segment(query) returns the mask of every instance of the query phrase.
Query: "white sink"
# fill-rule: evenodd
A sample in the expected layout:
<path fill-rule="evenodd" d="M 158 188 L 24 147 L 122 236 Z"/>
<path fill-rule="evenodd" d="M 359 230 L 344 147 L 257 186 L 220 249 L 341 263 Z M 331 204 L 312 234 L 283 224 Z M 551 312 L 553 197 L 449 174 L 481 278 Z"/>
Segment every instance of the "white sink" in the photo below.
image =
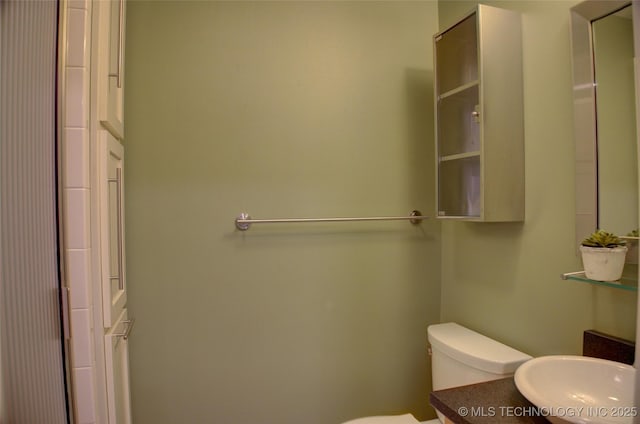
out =
<path fill-rule="evenodd" d="M 635 370 L 632 366 L 612 361 L 580 356 L 543 356 L 527 361 L 515 371 L 515 383 L 521 394 L 537 407 L 538 411 L 553 423 L 631 423 L 640 412 L 634 405 L 634 392 Z"/>

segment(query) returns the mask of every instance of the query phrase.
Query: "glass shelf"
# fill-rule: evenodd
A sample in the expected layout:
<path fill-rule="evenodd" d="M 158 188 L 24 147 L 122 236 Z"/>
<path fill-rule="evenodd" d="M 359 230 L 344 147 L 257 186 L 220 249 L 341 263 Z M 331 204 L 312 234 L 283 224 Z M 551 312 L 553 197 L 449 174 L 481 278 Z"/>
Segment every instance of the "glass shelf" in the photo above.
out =
<path fill-rule="evenodd" d="M 475 80 L 464 84 L 458 87 L 452 89 L 438 96 L 438 100 L 443 100 L 449 97 L 455 96 L 459 93 L 463 93 L 462 97 L 470 95 L 463 92 L 467 91 L 472 92 L 472 88 L 479 87 L 479 80 Z"/>
<path fill-rule="evenodd" d="M 567 273 L 561 275 L 562 280 L 570 280 L 593 284 L 596 285 L 631 291 L 638 291 L 638 287 L 637 274 L 633 275 L 624 273 L 621 279 L 615 282 L 609 282 L 593 280 L 586 278 L 584 271 Z"/>
<path fill-rule="evenodd" d="M 440 161 L 443 162 L 447 161 L 464 159 L 472 157 L 480 156 L 480 152 L 478 151 L 472 151 L 474 152 L 469 152 L 457 154 L 454 154 L 440 157 Z"/>

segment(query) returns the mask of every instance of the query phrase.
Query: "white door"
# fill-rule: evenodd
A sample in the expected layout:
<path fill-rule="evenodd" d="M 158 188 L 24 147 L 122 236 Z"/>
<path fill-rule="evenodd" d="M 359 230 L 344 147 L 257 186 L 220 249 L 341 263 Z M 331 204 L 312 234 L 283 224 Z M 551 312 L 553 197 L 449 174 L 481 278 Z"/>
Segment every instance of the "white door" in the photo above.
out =
<path fill-rule="evenodd" d="M 105 357 L 107 392 L 108 424 L 131 424 L 131 414 L 129 384 L 128 341 L 129 334 L 133 326 L 133 320 L 128 319 L 127 311 L 125 308 L 112 328 L 105 334 Z"/>
<path fill-rule="evenodd" d="M 100 200 L 101 246 L 101 260 L 103 311 L 103 322 L 104 328 L 111 328 L 124 309 L 126 302 L 126 274 L 124 244 L 124 147 L 107 130 L 99 130 L 99 140 L 101 155 L 99 166 L 100 178 Z"/>

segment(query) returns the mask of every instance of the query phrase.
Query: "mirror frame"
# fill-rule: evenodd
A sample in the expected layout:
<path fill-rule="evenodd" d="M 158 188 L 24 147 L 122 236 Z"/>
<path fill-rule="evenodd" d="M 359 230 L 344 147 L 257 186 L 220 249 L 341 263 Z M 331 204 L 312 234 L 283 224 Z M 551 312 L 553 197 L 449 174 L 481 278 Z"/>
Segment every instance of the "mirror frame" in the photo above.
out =
<path fill-rule="evenodd" d="M 572 59 L 574 132 L 576 154 L 575 167 L 575 194 L 576 220 L 575 227 L 576 247 L 580 244 L 583 239 L 596 230 L 598 221 L 597 121 L 594 64 L 593 52 L 592 21 L 608 15 L 634 3 L 630 0 L 588 0 L 580 3 L 570 9 L 570 27 Z M 637 30 L 634 24 L 634 35 Z"/>
<path fill-rule="evenodd" d="M 595 127 L 595 105 L 592 51 L 591 44 L 591 21 L 605 15 L 630 3 L 632 4 L 634 43 L 635 88 L 636 106 L 636 122 L 637 134 L 640 134 L 640 0 L 618 1 L 587 0 L 571 8 L 570 13 L 572 64 L 574 87 L 574 131 L 576 143 L 576 232 L 577 246 L 581 241 L 578 236 L 585 231 L 585 225 L 596 225 L 597 195 L 588 196 L 584 192 L 579 194 L 578 183 L 592 181 L 591 187 L 595 190 L 595 142 L 596 138 Z M 640 406 L 640 373 L 636 372 L 635 404 Z M 634 367 L 640 368 L 640 343 L 636 342 Z M 636 341 L 640 340 L 640 314 L 637 314 L 636 325 Z M 582 167 L 591 164 L 591 178 L 587 175 L 578 175 L 583 171 Z M 640 296 L 637 296 L 637 307 L 640 312 Z M 584 133 L 589 137 L 584 140 L 579 137 Z M 640 163 L 640 145 L 638 151 L 638 158 Z M 581 102 L 586 104 L 582 109 Z M 585 39 L 587 44 L 585 52 Z M 585 161 L 580 164 L 579 160 Z"/>

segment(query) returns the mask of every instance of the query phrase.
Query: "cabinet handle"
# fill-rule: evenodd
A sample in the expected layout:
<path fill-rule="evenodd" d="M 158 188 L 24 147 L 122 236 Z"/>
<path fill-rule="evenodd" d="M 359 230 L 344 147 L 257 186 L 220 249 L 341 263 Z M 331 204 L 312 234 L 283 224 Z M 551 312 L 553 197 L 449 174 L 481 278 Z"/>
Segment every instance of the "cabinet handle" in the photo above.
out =
<path fill-rule="evenodd" d="M 117 263 L 118 269 L 118 273 L 114 276 L 110 276 L 111 281 L 112 280 L 118 279 L 118 290 L 124 290 L 123 257 L 123 228 L 122 205 L 122 168 L 116 168 L 116 175 L 115 179 L 109 179 L 109 183 L 116 182 L 116 208 L 117 214 L 116 218 L 117 222 L 116 224 L 117 240 L 117 251 L 118 259 Z"/>
<path fill-rule="evenodd" d="M 114 333 L 113 336 L 116 337 L 121 337 L 124 339 L 122 340 L 127 340 L 129 337 L 135 323 L 135 319 L 130 319 L 128 320 L 123 320 L 122 322 L 127 325 L 127 327 L 124 332 L 120 333 Z"/>
<path fill-rule="evenodd" d="M 474 122 L 479 123 L 480 121 L 479 117 L 480 117 L 479 107 L 480 106 L 476 105 L 471 113 L 471 115 L 473 118 Z"/>
<path fill-rule="evenodd" d="M 116 187 L 117 185 L 116 194 L 117 220 L 117 243 L 118 265 L 118 284 L 119 290 L 124 290 L 123 256 L 123 239 L 122 194 L 122 168 L 116 168 Z"/>
<path fill-rule="evenodd" d="M 110 73 L 108 77 L 115 77 L 117 82 L 117 88 L 122 88 L 122 77 L 123 59 L 124 25 L 124 0 L 119 0 L 119 21 L 118 44 L 117 67 L 117 74 Z"/>

